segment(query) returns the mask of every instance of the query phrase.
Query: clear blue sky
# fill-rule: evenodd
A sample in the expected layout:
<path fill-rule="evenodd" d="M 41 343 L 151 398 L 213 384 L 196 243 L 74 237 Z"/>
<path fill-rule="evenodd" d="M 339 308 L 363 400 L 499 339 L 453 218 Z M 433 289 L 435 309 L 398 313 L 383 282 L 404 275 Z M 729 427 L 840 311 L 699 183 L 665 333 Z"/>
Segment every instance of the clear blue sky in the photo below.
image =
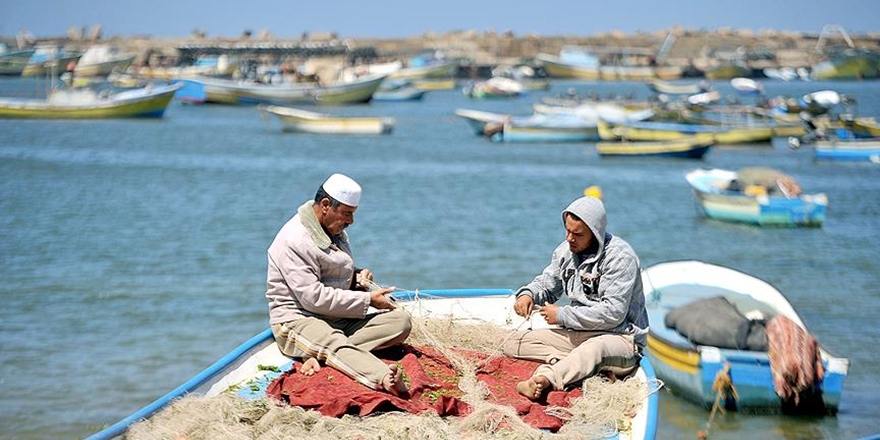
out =
<path fill-rule="evenodd" d="M 63 36 L 70 27 L 87 28 L 101 24 L 105 37 L 143 35 L 159 38 L 188 36 L 194 28 L 205 31 L 209 37 L 238 37 L 245 29 L 257 33 L 266 29 L 278 38 L 295 38 L 306 32 L 335 32 L 342 38 L 417 36 L 429 31 L 440 32 L 463 30 L 513 32 L 520 36 L 530 33 L 542 35 L 587 35 L 616 30 L 626 32 L 666 30 L 675 25 L 690 29 L 717 29 L 721 27 L 758 30 L 767 29 L 819 32 L 825 24 L 840 24 L 852 35 L 880 30 L 880 0 L 566 0 L 509 0 L 505 1 L 457 0 L 308 0 L 236 0 L 176 0 L 0 0 L 0 36 L 12 36 L 24 29 L 39 37 Z"/>

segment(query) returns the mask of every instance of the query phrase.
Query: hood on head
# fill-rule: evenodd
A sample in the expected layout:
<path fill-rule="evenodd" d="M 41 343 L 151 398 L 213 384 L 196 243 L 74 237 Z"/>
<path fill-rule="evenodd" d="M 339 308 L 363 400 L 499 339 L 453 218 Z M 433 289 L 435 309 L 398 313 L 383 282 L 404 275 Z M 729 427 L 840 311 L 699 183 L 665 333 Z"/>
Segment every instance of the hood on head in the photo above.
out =
<path fill-rule="evenodd" d="M 595 239 L 598 243 L 598 250 L 603 249 L 605 240 L 607 221 L 604 205 L 600 199 L 592 197 L 587 196 L 576 199 L 562 212 L 564 221 L 564 216 L 566 212 L 570 213 L 585 222 L 590 229 Z"/>

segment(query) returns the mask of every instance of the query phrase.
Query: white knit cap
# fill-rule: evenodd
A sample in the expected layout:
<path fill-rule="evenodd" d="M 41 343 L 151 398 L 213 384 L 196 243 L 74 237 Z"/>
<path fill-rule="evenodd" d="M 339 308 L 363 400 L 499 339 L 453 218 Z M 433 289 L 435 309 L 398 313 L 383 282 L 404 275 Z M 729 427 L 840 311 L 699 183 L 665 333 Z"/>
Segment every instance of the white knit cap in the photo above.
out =
<path fill-rule="evenodd" d="M 333 174 L 324 182 L 322 186 L 325 192 L 339 202 L 357 208 L 361 193 L 361 188 L 359 184 L 349 177 L 341 174 Z"/>

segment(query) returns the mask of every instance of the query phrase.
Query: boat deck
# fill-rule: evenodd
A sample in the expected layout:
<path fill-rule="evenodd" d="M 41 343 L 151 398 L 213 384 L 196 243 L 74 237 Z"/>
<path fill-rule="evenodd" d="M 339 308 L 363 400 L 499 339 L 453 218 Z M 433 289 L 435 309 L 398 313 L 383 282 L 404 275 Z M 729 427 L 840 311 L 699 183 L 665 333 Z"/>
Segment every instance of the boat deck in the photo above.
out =
<path fill-rule="evenodd" d="M 694 284 L 681 284 L 668 286 L 654 291 L 651 297 L 647 298 L 646 306 L 649 317 L 651 335 L 659 338 L 668 343 L 686 349 L 694 350 L 698 348 L 677 331 L 666 326 L 664 320 L 667 313 L 675 308 L 699 299 L 722 296 L 735 305 L 744 316 L 756 310 L 761 312 L 766 320 L 779 313 L 769 305 L 756 300 L 748 295 L 719 287 Z M 744 353 L 740 350 L 722 350 L 723 353 L 733 356 Z"/>

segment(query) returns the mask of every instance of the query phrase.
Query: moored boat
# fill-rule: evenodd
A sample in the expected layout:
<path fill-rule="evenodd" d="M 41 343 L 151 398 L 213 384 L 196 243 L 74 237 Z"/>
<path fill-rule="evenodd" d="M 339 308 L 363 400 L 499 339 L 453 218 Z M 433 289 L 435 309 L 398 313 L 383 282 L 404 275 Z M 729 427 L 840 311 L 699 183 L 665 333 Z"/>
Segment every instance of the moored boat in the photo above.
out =
<path fill-rule="evenodd" d="M 600 156 L 611 157 L 658 157 L 702 158 L 716 142 L 711 135 L 694 135 L 688 138 L 666 141 L 635 141 L 631 142 L 619 141 L 605 141 L 596 143 L 596 150 Z"/>
<path fill-rule="evenodd" d="M 72 70 L 82 55 L 78 53 L 68 52 L 63 49 L 53 45 L 37 47 L 27 64 L 20 74 L 23 76 L 44 76 L 49 75 L 58 76 L 64 73 Z"/>
<path fill-rule="evenodd" d="M 349 82 L 341 82 L 325 85 L 321 85 L 314 83 L 293 83 L 271 84 L 207 77 L 194 78 L 190 81 L 202 83 L 207 103 L 217 103 L 243 105 L 270 104 L 284 105 L 289 104 L 326 104 L 331 105 L 361 103 L 369 102 L 386 77 L 385 75 L 368 75 Z"/>
<path fill-rule="evenodd" d="M 824 193 L 804 194 L 793 178 L 773 169 L 761 167 L 750 167 L 735 171 L 716 169 L 698 169 L 687 173 L 686 178 L 692 189 L 701 210 L 707 217 L 724 221 L 748 223 L 763 226 L 806 226 L 819 227 L 824 223 L 828 199 Z"/>
<path fill-rule="evenodd" d="M 646 82 L 649 88 L 656 93 L 660 93 L 670 95 L 692 95 L 708 91 L 709 87 L 707 83 L 701 82 L 671 82 L 653 78 Z"/>
<path fill-rule="evenodd" d="M 482 81 L 477 81 L 469 84 L 462 88 L 462 92 L 465 96 L 478 99 L 505 98 L 510 98 L 519 96 L 523 93 L 524 87 L 518 80 L 502 77 L 495 77 Z"/>
<path fill-rule="evenodd" d="M 876 162 L 880 161 L 880 138 L 834 138 L 814 141 L 814 157 L 819 160 L 858 161 L 867 161 Z"/>
<path fill-rule="evenodd" d="M 336 116 L 287 107 L 268 105 L 258 107 L 263 111 L 280 119 L 283 125 L 283 131 L 319 134 L 386 134 L 392 131 L 395 119 L 388 117 L 340 116 Z"/>
<path fill-rule="evenodd" d="M 525 142 L 529 143 L 542 142 L 582 142 L 599 140 L 598 128 L 595 123 L 577 115 L 561 113 L 557 114 L 543 114 L 537 113 L 532 115 L 513 117 L 505 119 L 502 125 L 501 130 L 491 134 L 491 140 L 498 142 L 512 143 Z"/>
<path fill-rule="evenodd" d="M 691 124 L 661 121 L 615 121 L 611 130 L 614 136 L 629 140 L 654 141 L 659 141 L 680 139 L 696 134 L 712 134 L 717 144 L 769 143 L 774 135 L 774 125 L 767 124 L 743 125 L 721 125 Z"/>
<path fill-rule="evenodd" d="M 167 85 L 148 85 L 147 87 L 114 93 L 99 93 L 90 89 L 64 89 L 51 91 L 46 99 L 0 98 L 0 118 L 49 119 L 92 119 L 115 118 L 162 118 L 175 93 L 183 85 L 176 83 Z"/>
<path fill-rule="evenodd" d="M 487 129 L 497 131 L 510 116 L 510 115 L 496 113 L 478 110 L 460 108 L 455 110 L 455 115 L 466 121 L 477 136 L 487 135 Z"/>
<path fill-rule="evenodd" d="M 708 409 L 715 406 L 747 412 L 775 413 L 837 413 L 849 366 L 848 359 L 834 356 L 820 345 L 808 345 L 814 339 L 791 304 L 781 292 L 763 280 L 733 269 L 700 261 L 674 261 L 656 264 L 643 270 L 642 276 L 650 325 L 646 354 L 660 378 L 672 392 Z M 804 351 L 797 341 L 806 342 Z M 800 338 L 788 340 L 787 335 Z"/>
<path fill-rule="evenodd" d="M 184 396 L 210 399 L 221 397 L 233 398 L 240 402 L 252 402 L 268 398 L 284 373 L 296 366 L 290 359 L 283 356 L 275 343 L 271 331 L 267 329 L 253 337 L 191 379 L 146 406 L 90 437 L 86 440 L 108 440 L 124 434 L 136 423 L 147 423 L 169 408 L 173 417 L 174 403 Z M 432 321 L 442 323 L 441 327 L 472 329 L 476 331 L 497 330 L 501 336 L 526 324 L 538 328 L 548 325 L 540 318 L 525 320 L 515 315 L 512 309 L 513 293 L 510 289 L 453 289 L 397 292 L 393 295 L 397 301 L 413 318 L 414 326 L 430 333 L 428 324 Z M 598 426 L 573 418 L 566 424 L 563 420 L 562 429 L 570 429 L 570 433 L 604 431 L 602 437 L 623 440 L 652 440 L 656 434 L 658 418 L 658 398 L 655 392 L 658 385 L 651 364 L 645 358 L 632 377 L 616 383 L 634 383 L 636 391 L 632 396 L 615 395 L 614 400 L 630 400 L 637 403 L 619 415 L 614 413 L 615 420 L 600 419 Z M 511 429 L 541 436 L 542 431 L 518 421 L 494 431 L 500 435 Z M 460 380 L 482 377 L 478 371 L 457 365 L 458 373 L 450 375 L 450 380 Z M 424 396 L 436 400 L 441 397 L 451 405 L 489 405 L 493 403 L 487 400 L 457 404 L 450 396 L 437 392 Z M 523 418 L 535 409 L 541 411 L 541 403 L 527 402 L 523 396 L 517 408 Z M 498 387 L 511 387 L 515 377 L 509 376 L 493 382 Z M 405 430 L 422 416 L 411 414 L 401 429 Z M 364 427 L 372 419 L 382 423 L 381 417 L 361 418 L 359 422 Z M 564 391 L 567 397 L 560 407 L 567 406 L 570 399 L 577 399 L 576 395 L 568 395 L 573 391 Z M 603 381 L 597 376 L 599 387 L 614 387 L 614 383 Z M 459 416 L 444 417 L 443 424 L 453 424 Z M 331 381 L 342 374 L 323 373 L 333 368 L 324 366 L 321 374 L 330 374 Z M 506 407 L 509 414 L 516 414 L 511 404 L 494 403 Z M 284 423 L 284 420 L 261 420 L 260 423 Z M 451 353 L 440 351 L 439 356 L 451 357 Z M 402 399 L 388 397 L 389 401 L 395 402 Z M 386 423 L 383 433 L 392 427 Z M 480 399 L 492 399 L 484 394 Z M 395 408 L 392 403 L 383 408 Z M 399 412 L 399 417 L 404 417 L 407 413 Z M 501 390 L 493 388 L 493 395 Z M 300 430 L 309 428 L 297 425 Z M 573 408 L 571 415 L 578 415 Z M 307 432 L 299 431 L 307 437 Z"/>
<path fill-rule="evenodd" d="M 421 100 L 424 96 L 426 92 L 412 85 L 407 81 L 391 80 L 386 79 L 379 88 L 373 95 L 372 100 L 377 101 L 412 101 Z"/>
<path fill-rule="evenodd" d="M 682 77 L 683 70 L 677 66 L 661 66 L 651 65 L 651 61 L 655 55 L 653 51 L 637 48 L 628 48 L 607 50 L 603 48 L 588 48 L 573 46 L 564 46 L 558 55 L 539 53 L 535 58 L 542 65 L 549 76 L 555 78 L 589 80 L 624 81 L 646 81 L 657 78 L 665 80 L 673 80 Z M 602 57 L 615 61 L 612 63 L 604 63 Z"/>
<path fill-rule="evenodd" d="M 454 90 L 457 86 L 457 80 L 454 78 L 413 78 L 408 80 L 412 86 L 424 91 L 443 90 Z"/>
<path fill-rule="evenodd" d="M 880 137 L 880 125 L 874 117 L 854 117 L 851 122 L 851 129 L 856 136 L 865 138 Z"/>
<path fill-rule="evenodd" d="M 389 78 L 394 79 L 405 79 L 409 80 L 418 79 L 448 79 L 453 78 L 458 70 L 458 63 L 452 60 L 444 59 L 440 53 L 427 51 L 423 53 L 409 58 L 404 65 L 399 65 L 398 68 L 391 72 Z"/>
<path fill-rule="evenodd" d="M 21 75 L 28 63 L 35 50 L 33 47 L 20 49 L 11 50 L 4 44 L 0 43 L 0 75 L 17 76 Z"/>
<path fill-rule="evenodd" d="M 126 53 L 119 47 L 111 45 L 101 44 L 90 46 L 79 59 L 74 69 L 74 74 L 79 77 L 91 77 L 106 76 L 115 71 L 119 71 L 127 69 L 135 59 L 135 55 Z"/>

